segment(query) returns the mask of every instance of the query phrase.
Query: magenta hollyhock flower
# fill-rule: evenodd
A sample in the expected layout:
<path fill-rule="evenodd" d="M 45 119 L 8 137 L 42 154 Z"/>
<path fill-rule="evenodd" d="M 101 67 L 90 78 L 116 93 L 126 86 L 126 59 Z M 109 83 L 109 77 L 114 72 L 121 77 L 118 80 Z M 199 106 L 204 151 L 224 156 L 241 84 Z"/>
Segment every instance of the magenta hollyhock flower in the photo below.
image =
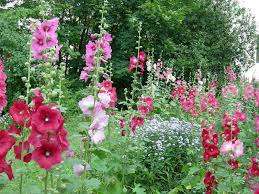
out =
<path fill-rule="evenodd" d="M 0 115 L 5 107 L 6 107 L 7 103 L 6 88 L 6 81 L 7 77 L 5 73 L 4 72 L 4 65 L 2 60 L 0 58 Z"/>
<path fill-rule="evenodd" d="M 25 101 L 19 100 L 17 101 L 15 101 L 9 110 L 9 114 L 10 114 L 14 122 L 21 126 L 23 126 L 28 123 L 28 122 L 30 119 L 30 111 L 28 106 Z"/>
<path fill-rule="evenodd" d="M 33 94 L 34 92 L 34 98 L 33 96 L 32 101 L 34 105 L 33 109 L 35 110 L 33 111 L 37 111 L 38 108 L 43 105 L 44 99 L 42 94 L 39 88 L 35 88 L 37 89 L 34 89 Z"/>
<path fill-rule="evenodd" d="M 38 30 L 36 30 L 33 34 L 33 38 L 31 48 L 34 54 L 35 53 L 40 53 L 47 48 L 46 42 L 46 38 L 45 34 Z"/>
<path fill-rule="evenodd" d="M 47 20 L 42 22 L 38 29 L 41 31 L 43 31 L 45 33 L 51 34 L 55 34 L 59 24 L 59 19 L 57 18 L 52 18 L 54 19 Z"/>
<path fill-rule="evenodd" d="M 1 144 L 0 149 L 0 159 L 5 157 L 8 152 L 12 147 L 15 143 L 15 139 L 6 131 L 0 131 L 0 146 Z"/>
<path fill-rule="evenodd" d="M 129 72 L 131 72 L 135 70 L 137 68 L 138 64 L 138 60 L 135 56 L 131 56 L 130 59 L 130 63 L 128 68 Z"/>
<path fill-rule="evenodd" d="M 80 79 L 86 81 L 87 81 L 89 77 L 89 73 L 87 71 L 83 70 L 82 72 L 81 70 Z"/>
<path fill-rule="evenodd" d="M 36 127 L 39 132 L 44 133 L 48 131 L 53 132 L 57 132 L 59 129 L 61 124 L 63 124 L 62 121 L 62 117 L 60 113 L 57 109 L 51 108 L 52 107 L 45 105 L 43 105 L 39 107 L 36 112 L 32 114 L 31 123 L 31 125 Z"/>
<path fill-rule="evenodd" d="M 146 55 L 144 51 L 140 51 L 139 54 L 139 60 L 141 63 L 145 63 L 146 61 Z"/>
<path fill-rule="evenodd" d="M 234 81 L 237 79 L 236 73 L 234 71 L 231 66 L 232 65 L 230 65 L 226 67 L 226 70 L 225 70 L 228 76 L 229 81 L 233 82 Z"/>
<path fill-rule="evenodd" d="M 145 117 L 146 116 L 147 116 L 149 112 L 149 108 L 147 106 L 143 105 L 140 105 L 137 107 L 140 114 Z"/>
<path fill-rule="evenodd" d="M 259 137 L 257 137 L 255 141 L 256 147 L 259 148 Z"/>
<path fill-rule="evenodd" d="M 233 84 L 230 84 L 228 85 L 223 88 L 222 89 L 222 94 L 224 98 L 235 97 L 238 95 L 238 90 L 237 86 Z"/>
<path fill-rule="evenodd" d="M 6 173 L 10 181 L 11 180 L 14 178 L 12 169 L 11 165 L 6 162 L 4 158 L 0 158 L 0 173 Z"/>
<path fill-rule="evenodd" d="M 101 47 L 103 51 L 103 58 L 106 62 L 108 59 L 111 59 L 112 49 L 109 43 L 107 42 L 103 42 L 102 44 L 101 42 Z"/>
<path fill-rule="evenodd" d="M 244 93 L 243 96 L 245 100 L 249 100 L 254 98 L 254 88 L 252 84 L 247 84 L 249 85 L 246 85 L 244 89 Z"/>
<path fill-rule="evenodd" d="M 139 117 L 135 116 L 131 118 L 130 127 L 133 134 L 133 136 L 136 132 L 137 127 L 139 127 L 143 125 L 144 123 L 144 118 L 143 117 Z"/>
<path fill-rule="evenodd" d="M 32 153 L 32 160 L 33 160 L 38 163 L 40 167 L 46 170 L 50 170 L 51 169 L 56 165 L 62 162 L 61 151 L 57 143 L 46 141 L 48 140 L 42 140 L 41 145 L 41 146 L 36 148 Z"/>
<path fill-rule="evenodd" d="M 103 41 L 107 42 L 111 42 L 113 38 L 112 39 L 112 35 L 108 33 L 105 33 L 102 38 Z"/>
<path fill-rule="evenodd" d="M 146 103 L 147 107 L 148 105 L 149 110 L 153 110 L 153 98 L 148 96 L 146 97 L 142 97 L 141 100 L 142 102 Z"/>

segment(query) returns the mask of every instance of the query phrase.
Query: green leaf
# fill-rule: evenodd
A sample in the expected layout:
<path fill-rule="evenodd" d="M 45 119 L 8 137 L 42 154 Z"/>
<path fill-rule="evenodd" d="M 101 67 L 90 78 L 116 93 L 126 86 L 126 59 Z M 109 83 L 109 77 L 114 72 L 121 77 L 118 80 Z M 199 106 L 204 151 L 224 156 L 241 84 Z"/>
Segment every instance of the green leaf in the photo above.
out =
<path fill-rule="evenodd" d="M 146 194 L 144 187 L 143 189 L 140 184 L 138 184 L 134 186 L 136 187 L 133 189 L 133 191 L 134 193 L 139 194 Z"/>
<path fill-rule="evenodd" d="M 94 178 L 90 178 L 92 179 L 89 179 L 85 181 L 85 186 L 90 190 L 95 190 L 99 188 L 101 184 L 101 183 L 98 179 Z"/>

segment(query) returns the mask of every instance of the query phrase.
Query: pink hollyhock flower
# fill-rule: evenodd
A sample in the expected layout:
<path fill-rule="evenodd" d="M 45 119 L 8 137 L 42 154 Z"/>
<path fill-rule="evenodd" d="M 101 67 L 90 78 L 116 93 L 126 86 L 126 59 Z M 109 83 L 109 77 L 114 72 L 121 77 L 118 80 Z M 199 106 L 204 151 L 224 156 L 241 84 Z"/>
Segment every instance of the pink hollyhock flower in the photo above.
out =
<path fill-rule="evenodd" d="M 106 111 L 100 110 L 99 110 L 95 112 L 94 115 L 92 124 L 90 126 L 90 130 L 103 130 L 105 126 L 106 127 L 108 124 L 109 116 L 104 112 Z"/>
<path fill-rule="evenodd" d="M 15 158 L 21 160 L 22 158 L 22 152 L 23 154 L 23 161 L 26 163 L 30 162 L 31 160 L 32 153 L 31 155 L 30 150 L 30 145 L 28 141 L 24 141 L 26 142 L 20 142 L 19 145 L 14 146 L 14 148 Z M 24 153 L 25 152 L 27 153 Z"/>
<path fill-rule="evenodd" d="M 4 158 L 8 152 L 12 147 L 15 143 L 15 139 L 6 131 L 0 131 L 0 158 Z"/>
<path fill-rule="evenodd" d="M 257 89 L 259 88 L 255 89 L 254 93 L 255 99 L 255 103 L 256 107 L 259 107 L 259 89 Z"/>
<path fill-rule="evenodd" d="M 109 80 L 105 80 L 101 83 L 100 84 L 101 90 L 108 91 L 112 89 L 112 82 Z"/>
<path fill-rule="evenodd" d="M 104 130 L 91 130 L 90 129 L 89 134 L 91 138 L 91 140 L 94 144 L 98 144 L 104 141 L 105 139 L 105 137 Z"/>
<path fill-rule="evenodd" d="M 102 38 L 103 41 L 107 42 L 111 42 L 113 38 L 112 39 L 112 35 L 108 33 L 105 33 Z"/>
<path fill-rule="evenodd" d="M 4 65 L 2 60 L 0 58 L 0 115 L 5 107 L 6 107 L 7 103 L 6 88 L 6 82 L 5 82 L 7 78 L 6 74 L 4 72 Z"/>
<path fill-rule="evenodd" d="M 61 151 L 56 143 L 50 142 L 49 142 L 46 140 L 42 140 L 41 145 L 41 146 L 36 148 L 32 153 L 32 159 L 39 164 L 40 167 L 46 170 L 49 170 L 53 168 L 53 166 L 57 165 L 57 164 L 61 163 L 62 159 L 61 155 Z"/>
<path fill-rule="evenodd" d="M 43 21 L 39 27 L 39 30 L 44 32 L 45 33 L 51 34 L 55 34 L 59 24 L 59 19 L 57 18 L 52 18 L 54 19 L 44 21 L 44 23 Z"/>
<path fill-rule="evenodd" d="M 239 157 L 243 155 L 244 151 L 243 142 L 239 141 L 241 140 L 236 140 L 235 142 L 229 141 L 224 142 L 221 147 L 221 152 L 222 154 L 226 154 L 231 153 L 230 155 L 232 159 L 238 158 Z"/>
<path fill-rule="evenodd" d="M 259 116 L 258 114 L 255 118 L 255 130 L 258 134 L 259 132 Z"/>
<path fill-rule="evenodd" d="M 9 110 L 9 114 L 10 114 L 14 122 L 21 126 L 24 126 L 29 121 L 30 117 L 30 111 L 28 106 L 25 101 L 19 100 L 17 101 L 15 101 Z"/>
<path fill-rule="evenodd" d="M 236 85 L 232 84 L 230 84 L 228 85 L 223 88 L 222 89 L 222 94 L 224 98 L 234 97 L 238 95 L 238 87 L 237 89 Z"/>
<path fill-rule="evenodd" d="M 246 117 L 247 119 L 246 114 L 239 110 L 235 111 L 235 112 L 233 116 L 234 121 L 236 122 L 241 121 L 242 122 L 246 121 Z"/>
<path fill-rule="evenodd" d="M 138 108 L 139 113 L 143 116 L 146 116 L 149 112 L 149 108 L 147 106 L 143 105 L 139 105 Z"/>
<path fill-rule="evenodd" d="M 86 171 L 87 171 L 91 170 L 91 166 L 88 164 L 85 166 L 81 164 L 74 164 L 73 167 L 73 171 L 76 176 L 80 176 Z"/>
<path fill-rule="evenodd" d="M 249 100 L 253 98 L 254 96 L 254 88 L 252 84 L 249 84 L 245 86 L 244 91 L 244 92 L 243 96 L 245 100 Z"/>
<path fill-rule="evenodd" d="M 102 105 L 106 108 L 108 108 L 111 101 L 111 98 L 109 94 L 104 92 L 98 94 L 98 98 L 99 98 Z"/>
<path fill-rule="evenodd" d="M 33 38 L 31 48 L 34 54 L 35 53 L 40 53 L 47 48 L 46 42 L 46 38 L 45 34 L 38 30 L 36 30 L 33 34 Z"/>
<path fill-rule="evenodd" d="M 82 72 L 81 70 L 80 79 L 86 81 L 87 81 L 89 77 L 89 72 L 88 72 L 84 70 Z"/>
<path fill-rule="evenodd" d="M 59 111 L 46 105 L 43 105 L 39 107 L 35 113 L 33 113 L 31 120 L 31 125 L 35 126 L 39 132 L 44 133 L 48 131 L 51 132 L 56 132 L 59 128 L 62 123 L 62 119 L 61 115 Z"/>
<path fill-rule="evenodd" d="M 102 51 L 103 49 L 103 58 L 106 62 L 109 58 L 110 60 L 112 56 L 111 57 L 112 51 L 112 49 L 109 43 L 107 42 L 102 42 L 101 45 Z"/>
<path fill-rule="evenodd" d="M 0 173 L 6 173 L 10 181 L 11 180 L 14 178 L 13 173 L 11 166 L 12 165 L 10 165 L 6 162 L 4 158 L 0 158 Z"/>
<path fill-rule="evenodd" d="M 141 101 L 146 103 L 146 104 L 150 110 L 153 110 L 153 98 L 149 97 L 143 97 L 142 96 Z"/>
<path fill-rule="evenodd" d="M 226 72 L 228 76 L 229 81 L 233 81 L 232 82 L 236 80 L 237 78 L 236 74 L 233 70 L 231 66 L 232 65 L 230 65 L 226 67 Z"/>
<path fill-rule="evenodd" d="M 134 118 L 133 116 L 130 123 L 130 127 L 133 134 L 137 133 L 136 132 L 137 127 L 139 127 L 143 125 L 144 123 L 144 118 L 140 117 L 138 117 L 134 116 Z"/>
<path fill-rule="evenodd" d="M 131 56 L 130 59 L 130 64 L 128 68 L 129 72 L 131 72 L 135 70 L 137 68 L 138 64 L 138 60 L 135 56 Z"/>
<path fill-rule="evenodd" d="M 254 194 L 259 194 L 259 183 L 255 183 L 251 185 L 250 184 L 250 188 L 253 193 Z"/>
<path fill-rule="evenodd" d="M 89 96 L 83 99 L 79 102 L 79 106 L 82 111 L 84 115 L 88 116 L 91 115 L 95 105 L 95 101 L 93 96 L 89 95 L 91 96 Z"/>
<path fill-rule="evenodd" d="M 146 61 L 146 55 L 144 51 L 140 51 L 139 54 L 139 60 L 141 63 L 145 63 Z"/>

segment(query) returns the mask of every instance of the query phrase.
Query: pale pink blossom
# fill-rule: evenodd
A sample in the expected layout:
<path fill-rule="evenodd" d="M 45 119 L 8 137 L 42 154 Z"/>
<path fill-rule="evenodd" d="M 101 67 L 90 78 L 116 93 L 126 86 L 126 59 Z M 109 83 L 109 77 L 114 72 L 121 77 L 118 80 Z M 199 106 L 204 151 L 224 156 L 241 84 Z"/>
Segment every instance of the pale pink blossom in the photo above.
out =
<path fill-rule="evenodd" d="M 243 155 L 244 151 L 243 141 L 242 143 L 240 140 L 236 140 L 235 142 L 229 141 L 225 141 L 222 145 L 220 150 L 222 154 L 227 155 L 225 154 L 230 154 L 230 157 L 233 159 L 235 159 Z"/>
<path fill-rule="evenodd" d="M 98 144 L 104 141 L 105 139 L 105 134 L 103 130 L 98 130 L 94 131 L 90 131 L 90 134 L 91 140 L 94 144 Z"/>
<path fill-rule="evenodd" d="M 84 114 L 84 115 L 88 116 L 92 114 L 93 108 L 94 110 L 95 101 L 94 97 L 90 95 L 90 96 L 87 97 L 83 99 L 79 102 L 79 106 L 82 111 Z"/>
<path fill-rule="evenodd" d="M 249 85 L 246 85 L 244 89 L 244 93 L 243 96 L 245 100 L 248 100 L 253 99 L 254 95 L 254 88 L 252 84 L 247 84 Z"/>
<path fill-rule="evenodd" d="M 111 98 L 109 94 L 105 92 L 100 93 L 98 95 L 98 99 L 99 97 L 100 101 L 105 108 L 108 108 L 111 101 Z"/>

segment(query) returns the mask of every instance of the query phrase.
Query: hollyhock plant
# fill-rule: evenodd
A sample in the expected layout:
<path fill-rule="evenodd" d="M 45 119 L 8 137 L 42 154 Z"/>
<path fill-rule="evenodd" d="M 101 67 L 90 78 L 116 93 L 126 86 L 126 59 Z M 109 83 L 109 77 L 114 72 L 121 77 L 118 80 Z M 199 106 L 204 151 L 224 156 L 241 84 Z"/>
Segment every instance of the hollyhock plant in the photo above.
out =
<path fill-rule="evenodd" d="M 4 72 L 4 65 L 2 60 L 0 58 L 0 115 L 5 107 L 6 107 L 7 103 L 6 88 L 6 79 L 7 77 Z"/>
<path fill-rule="evenodd" d="M 230 157 L 233 159 L 235 159 L 243 155 L 244 151 L 243 141 L 242 143 L 240 140 L 235 140 L 237 141 L 232 142 L 234 141 L 227 141 L 223 143 L 220 150 L 222 154 L 229 154 L 230 152 Z"/>
<path fill-rule="evenodd" d="M 255 103 L 256 107 L 259 107 L 259 88 L 255 89 L 254 93 L 255 99 Z"/>

